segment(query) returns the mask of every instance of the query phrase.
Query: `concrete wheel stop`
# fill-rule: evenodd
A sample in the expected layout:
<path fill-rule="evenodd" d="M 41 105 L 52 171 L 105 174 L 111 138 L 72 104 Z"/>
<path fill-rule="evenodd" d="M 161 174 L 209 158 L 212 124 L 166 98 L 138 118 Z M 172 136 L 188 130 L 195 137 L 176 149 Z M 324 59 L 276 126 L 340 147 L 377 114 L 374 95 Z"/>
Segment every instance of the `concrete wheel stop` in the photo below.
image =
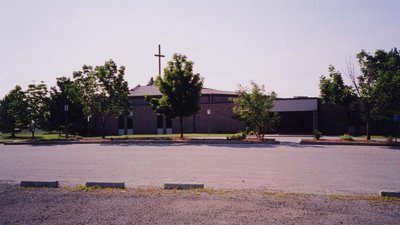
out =
<path fill-rule="evenodd" d="M 176 189 L 181 190 L 198 189 L 204 189 L 204 184 L 192 183 L 165 183 L 164 185 L 164 189 L 171 190 Z"/>
<path fill-rule="evenodd" d="M 391 197 L 400 198 L 400 191 L 393 191 L 384 190 L 380 191 L 380 196 L 387 197 Z"/>
<path fill-rule="evenodd" d="M 123 182 L 86 182 L 86 187 L 90 187 L 107 188 L 117 188 L 124 189 L 125 187 L 125 183 Z"/>
<path fill-rule="evenodd" d="M 54 188 L 58 188 L 59 186 L 59 182 L 57 181 L 21 181 L 20 186 L 23 187 L 41 187 Z"/>

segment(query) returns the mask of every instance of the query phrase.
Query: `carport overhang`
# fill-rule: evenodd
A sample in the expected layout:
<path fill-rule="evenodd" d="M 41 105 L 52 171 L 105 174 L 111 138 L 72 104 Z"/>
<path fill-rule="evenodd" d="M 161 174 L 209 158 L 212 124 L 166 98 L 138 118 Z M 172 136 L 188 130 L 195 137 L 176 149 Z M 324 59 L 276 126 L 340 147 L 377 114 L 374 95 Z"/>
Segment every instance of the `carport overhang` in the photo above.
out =
<path fill-rule="evenodd" d="M 319 99 L 317 98 L 311 98 L 305 97 L 303 98 L 283 98 L 277 99 L 274 101 L 274 105 L 272 109 L 271 108 L 271 112 L 279 112 L 277 113 L 284 112 L 312 112 L 312 123 L 313 130 L 318 130 L 318 109 Z"/>

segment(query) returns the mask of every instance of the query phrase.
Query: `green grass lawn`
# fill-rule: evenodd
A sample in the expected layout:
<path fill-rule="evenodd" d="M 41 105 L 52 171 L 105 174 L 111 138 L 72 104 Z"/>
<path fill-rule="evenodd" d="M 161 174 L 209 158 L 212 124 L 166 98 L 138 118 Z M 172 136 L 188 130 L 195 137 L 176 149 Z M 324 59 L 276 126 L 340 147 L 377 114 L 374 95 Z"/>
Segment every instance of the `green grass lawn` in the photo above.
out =
<path fill-rule="evenodd" d="M 11 138 L 10 134 L 6 133 L 6 134 L 1 133 L 3 134 L 0 134 L 0 141 L 5 141 L 24 140 L 30 140 L 32 134 L 30 133 L 17 133 L 15 138 Z M 65 140 L 65 134 L 62 134 L 62 136 L 59 136 L 59 134 L 40 133 L 39 133 L 37 133 L 36 132 L 35 137 L 37 140 Z M 78 136 L 70 135 L 69 134 L 69 139 L 76 139 L 77 137 Z"/>
<path fill-rule="evenodd" d="M 132 139 L 137 138 L 169 138 L 180 137 L 180 134 L 159 134 L 161 135 L 155 134 L 135 134 L 133 135 L 110 136 L 106 136 L 106 138 L 111 139 L 111 138 L 116 139 L 123 139 L 130 138 Z M 15 138 L 11 138 L 9 134 L 0 134 L 0 141 L 7 142 L 7 141 L 26 140 L 30 140 L 31 138 L 31 133 L 17 133 Z M 54 134 L 44 133 L 36 133 L 34 137 L 38 140 L 65 140 L 65 134 L 60 135 L 53 133 Z M 206 133 L 186 133 L 188 134 L 184 134 L 184 137 L 226 137 L 232 134 L 210 134 L 210 135 Z M 70 135 L 69 136 L 69 140 L 74 139 L 81 138 L 80 136 Z M 99 137 L 89 137 L 92 138 L 101 138 L 101 136 L 97 136 Z"/>
<path fill-rule="evenodd" d="M 383 138 L 381 139 L 387 138 L 387 136 L 379 135 L 371 135 L 371 138 Z M 367 138 L 367 135 L 361 135 L 357 136 L 353 136 L 355 137 L 360 138 Z"/>

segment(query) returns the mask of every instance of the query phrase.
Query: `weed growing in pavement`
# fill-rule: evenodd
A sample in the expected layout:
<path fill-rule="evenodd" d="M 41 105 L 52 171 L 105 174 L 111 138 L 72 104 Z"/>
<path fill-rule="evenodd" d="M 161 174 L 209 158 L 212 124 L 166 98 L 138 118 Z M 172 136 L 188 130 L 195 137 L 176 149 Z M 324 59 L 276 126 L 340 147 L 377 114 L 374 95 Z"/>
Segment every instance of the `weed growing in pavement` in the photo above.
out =
<path fill-rule="evenodd" d="M 70 189 L 70 191 L 78 191 L 89 192 L 99 189 L 98 187 L 88 187 L 84 184 L 80 184 L 75 187 Z"/>
<path fill-rule="evenodd" d="M 277 200 L 281 200 L 292 199 L 299 200 L 303 201 L 308 200 L 311 195 L 306 193 L 305 194 L 285 192 L 273 192 L 265 191 L 267 192 L 263 192 L 262 195 L 264 197 L 269 197 L 273 198 Z"/>
<path fill-rule="evenodd" d="M 231 190 L 221 189 L 206 188 L 202 189 L 198 188 L 200 189 L 191 189 L 187 190 L 173 189 L 173 193 L 178 194 L 183 194 L 187 193 L 190 194 L 194 194 L 198 196 L 202 195 L 200 194 L 216 195 L 230 197 L 234 197 L 235 195 L 234 191 Z"/>
<path fill-rule="evenodd" d="M 354 201 L 369 201 L 370 203 L 385 202 L 391 202 L 395 203 L 400 204 L 400 198 L 386 197 L 375 195 L 343 195 L 335 194 L 328 196 L 333 200 Z"/>

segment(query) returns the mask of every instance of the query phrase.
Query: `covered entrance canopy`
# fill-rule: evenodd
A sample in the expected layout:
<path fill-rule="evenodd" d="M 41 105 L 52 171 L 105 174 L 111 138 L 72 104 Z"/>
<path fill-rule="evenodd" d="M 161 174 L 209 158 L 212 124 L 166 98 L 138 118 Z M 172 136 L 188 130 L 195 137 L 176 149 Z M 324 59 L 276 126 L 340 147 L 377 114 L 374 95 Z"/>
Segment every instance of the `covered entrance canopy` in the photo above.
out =
<path fill-rule="evenodd" d="M 271 111 L 274 112 L 278 112 L 280 116 L 280 121 L 277 128 L 276 132 L 280 133 L 303 134 L 309 134 L 313 132 L 313 130 L 318 130 L 318 98 L 298 97 L 294 97 L 296 98 L 278 99 L 274 100 L 274 105 Z"/>

